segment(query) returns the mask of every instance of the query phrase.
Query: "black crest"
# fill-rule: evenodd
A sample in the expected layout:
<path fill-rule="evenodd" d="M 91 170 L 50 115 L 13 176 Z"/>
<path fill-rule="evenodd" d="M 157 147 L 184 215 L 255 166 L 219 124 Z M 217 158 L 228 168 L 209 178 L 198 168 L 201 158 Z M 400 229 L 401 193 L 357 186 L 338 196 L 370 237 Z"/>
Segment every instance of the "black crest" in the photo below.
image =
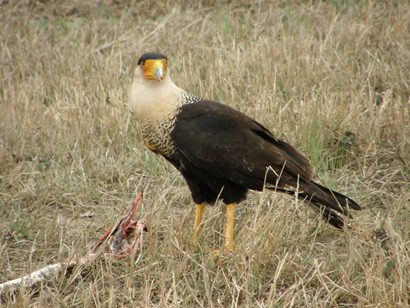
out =
<path fill-rule="evenodd" d="M 141 56 L 138 61 L 138 65 L 139 65 L 145 61 L 150 59 L 153 60 L 159 59 L 163 59 L 167 60 L 167 58 L 164 54 L 152 52 L 148 52 L 150 53 L 146 53 Z"/>

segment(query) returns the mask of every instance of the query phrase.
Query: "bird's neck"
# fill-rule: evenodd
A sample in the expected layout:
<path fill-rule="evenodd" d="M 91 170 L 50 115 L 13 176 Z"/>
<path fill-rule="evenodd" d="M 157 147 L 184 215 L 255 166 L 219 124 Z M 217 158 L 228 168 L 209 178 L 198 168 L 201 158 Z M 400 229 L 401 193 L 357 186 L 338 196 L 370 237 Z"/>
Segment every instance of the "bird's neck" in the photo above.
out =
<path fill-rule="evenodd" d="M 155 81 L 151 82 L 143 79 L 136 76 L 130 89 L 129 98 L 129 108 L 140 125 L 143 138 L 147 147 L 156 153 L 160 153 L 165 156 L 170 156 L 175 150 L 170 134 L 175 124 L 176 117 L 179 112 L 179 108 L 183 105 L 196 102 L 199 99 L 180 88 L 175 85 L 168 76 L 162 82 Z"/>
<path fill-rule="evenodd" d="M 166 77 L 162 82 L 154 81 L 148 81 L 141 79 L 134 79 L 129 94 L 129 109 L 134 114 L 138 121 L 145 122 L 161 122 L 163 118 L 168 116 L 168 115 L 176 110 L 181 103 L 180 97 L 185 91 L 175 85 L 169 77 Z"/>

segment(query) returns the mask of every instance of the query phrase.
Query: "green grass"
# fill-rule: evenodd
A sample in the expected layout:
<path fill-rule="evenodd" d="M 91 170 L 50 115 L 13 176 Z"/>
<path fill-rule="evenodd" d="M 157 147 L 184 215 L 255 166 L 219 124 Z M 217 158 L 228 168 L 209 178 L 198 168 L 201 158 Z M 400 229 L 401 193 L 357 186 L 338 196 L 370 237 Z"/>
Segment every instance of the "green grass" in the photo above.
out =
<path fill-rule="evenodd" d="M 129 259 L 114 261 L 100 259 L 72 282 L 61 277 L 40 287 L 36 294 L 24 289 L 16 298 L 1 299 L 4 306 L 183 306 L 316 307 L 352 306 L 407 307 L 410 301 L 410 232 L 410 103 L 410 50 L 409 5 L 407 1 L 382 2 L 374 1 L 300 1 L 254 2 L 178 1 L 174 5 L 148 1 L 44 2 L 0 3 L 0 283 L 23 275 L 51 263 L 81 256 L 90 248 L 103 231 L 125 212 L 136 191 L 144 191 L 144 199 L 138 214 L 146 220 L 148 229 L 139 261 Z M 340 232 L 326 225 L 300 201 L 273 192 L 252 193 L 236 210 L 236 252 L 216 260 L 212 259 L 210 250 L 222 245 L 225 217 L 222 205 L 207 208 L 199 247 L 193 247 L 191 241 L 194 209 L 187 186 L 176 170 L 165 161 L 144 149 L 138 125 L 126 109 L 127 93 L 136 59 L 141 53 L 153 50 L 164 52 L 170 58 L 170 74 L 178 85 L 201 97 L 217 99 L 248 114 L 305 153 L 311 160 L 319 180 L 357 200 L 366 210 L 355 214 L 348 230 Z M 79 217 L 87 211 L 95 214 L 90 218 Z"/>

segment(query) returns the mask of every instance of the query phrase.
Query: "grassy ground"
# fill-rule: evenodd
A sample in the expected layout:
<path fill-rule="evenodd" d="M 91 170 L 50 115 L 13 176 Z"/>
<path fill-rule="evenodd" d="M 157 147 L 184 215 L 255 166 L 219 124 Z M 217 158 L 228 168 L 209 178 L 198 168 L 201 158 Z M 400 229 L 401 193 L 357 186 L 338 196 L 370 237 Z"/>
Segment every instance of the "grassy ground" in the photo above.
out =
<path fill-rule="evenodd" d="M 51 263 L 83 255 L 105 228 L 125 212 L 136 191 L 145 193 L 140 215 L 146 219 L 149 230 L 139 263 L 129 259 L 113 262 L 99 260 L 81 277 L 70 283 L 63 279 L 53 280 L 32 296 L 27 289 L 16 298 L 2 303 L 17 306 L 283 306 L 406 306 L 410 304 L 410 27 L 410 4 L 406 1 L 277 1 L 273 4 L 255 1 L 225 4 L 214 1 L 193 4 L 187 1 L 173 5 L 144 1 L 67 2 L 57 1 L 0 1 L 0 282 L 15 278 Z M 318 176 L 330 186 L 357 200 L 366 209 L 356 215 L 349 230 L 340 232 L 324 224 L 303 204 L 287 196 L 271 193 L 250 193 L 248 200 L 238 207 L 235 229 L 237 248 L 233 255 L 211 260 L 209 249 L 221 245 L 224 221 L 223 208 L 217 205 L 207 211 L 200 249 L 192 247 L 190 240 L 194 211 L 189 192 L 178 172 L 163 160 L 143 148 L 137 123 L 130 118 L 126 108 L 127 94 L 133 64 L 141 53 L 154 50 L 168 54 L 173 80 L 196 95 L 218 100 L 242 110 L 303 151 L 311 158 Z M 95 214 L 87 219 L 81 217 L 86 211 Z"/>

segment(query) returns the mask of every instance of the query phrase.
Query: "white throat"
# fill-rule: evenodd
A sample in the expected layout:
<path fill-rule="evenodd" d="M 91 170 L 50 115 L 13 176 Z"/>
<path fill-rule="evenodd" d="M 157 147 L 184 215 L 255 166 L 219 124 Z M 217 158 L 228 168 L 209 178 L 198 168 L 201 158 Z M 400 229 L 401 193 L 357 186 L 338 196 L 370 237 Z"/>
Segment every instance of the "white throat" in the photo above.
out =
<path fill-rule="evenodd" d="M 135 116 L 138 121 L 141 122 L 159 123 L 173 111 L 177 108 L 180 103 L 180 97 L 183 90 L 176 86 L 168 75 L 162 81 L 150 80 L 146 80 L 142 75 L 141 70 L 137 67 L 129 93 L 129 100 L 128 105 L 130 110 Z"/>

